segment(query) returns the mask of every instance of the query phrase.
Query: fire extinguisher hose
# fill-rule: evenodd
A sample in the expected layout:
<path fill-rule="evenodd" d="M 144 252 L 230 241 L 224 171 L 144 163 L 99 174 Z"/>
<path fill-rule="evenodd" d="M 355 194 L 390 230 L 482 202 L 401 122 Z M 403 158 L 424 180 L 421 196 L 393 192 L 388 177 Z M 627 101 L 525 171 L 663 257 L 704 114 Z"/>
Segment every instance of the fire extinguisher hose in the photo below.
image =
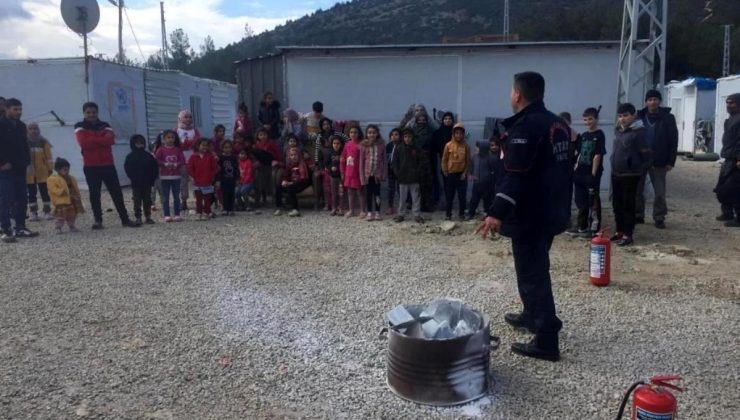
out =
<path fill-rule="evenodd" d="M 643 381 L 638 381 L 631 385 L 625 394 L 622 401 L 617 415 L 616 420 L 621 420 L 624 412 L 624 410 L 632 392 L 633 392 L 635 388 L 641 385 L 643 385 L 646 383 Z"/>

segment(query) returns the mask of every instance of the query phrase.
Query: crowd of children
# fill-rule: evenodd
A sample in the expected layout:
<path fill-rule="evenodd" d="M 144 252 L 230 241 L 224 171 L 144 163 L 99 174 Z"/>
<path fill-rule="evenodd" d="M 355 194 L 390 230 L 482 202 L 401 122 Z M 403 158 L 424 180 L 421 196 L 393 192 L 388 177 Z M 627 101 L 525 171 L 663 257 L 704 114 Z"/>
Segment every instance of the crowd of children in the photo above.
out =
<path fill-rule="evenodd" d="M 460 220 L 469 220 L 477 216 L 481 202 L 485 211 L 491 206 L 497 182 L 503 174 L 502 152 L 505 142 L 497 129 L 489 141 L 474 142 L 474 152 L 469 146 L 465 127 L 449 112 L 443 114 L 439 126 L 433 126 L 423 106 L 411 107 L 399 126 L 389 131 L 387 143 L 377 125 L 369 124 L 363 130 L 358 121 L 334 122 L 323 115 L 323 103 L 315 102 L 310 113 L 302 115 L 291 109 L 284 110 L 280 121 L 280 104 L 268 93 L 261 104 L 259 123 L 254 133 L 246 105 L 239 106 L 232 139 L 226 139 L 224 125 L 215 125 L 211 139 L 204 137 L 194 125 L 192 114 L 186 110 L 179 113 L 176 128 L 163 131 L 151 145 L 143 135 L 132 135 L 124 167 L 129 178 L 136 226 L 155 223 L 152 214 L 158 193 L 164 222 L 181 222 L 193 189 L 195 206 L 192 212 L 200 221 L 215 217 L 214 206 L 225 216 L 267 206 L 269 197 L 274 200 L 274 215 L 300 216 L 299 195 L 312 187 L 314 209 L 323 208 L 331 216 L 357 217 L 367 221 L 381 220 L 383 188 L 387 199 L 385 214 L 394 216 L 394 222 L 404 222 L 410 211 L 415 222 L 424 223 L 422 212 L 435 207 L 440 192 L 444 192 L 446 220 L 451 220 L 455 203 Z M 611 158 L 611 185 L 616 231 L 612 239 L 622 246 L 632 244 L 635 224 L 635 199 L 639 181 L 651 163 L 650 149 L 645 140 L 645 130 L 632 104 L 621 104 L 618 109 L 618 121 Z M 51 145 L 41 134 L 37 124 L 30 123 L 27 130 L 31 156 L 27 177 L 29 220 L 40 220 L 36 194 L 41 194 L 43 218 L 56 221 L 56 229 L 61 232 L 65 224 L 74 232 L 76 216 L 84 211 L 77 182 L 69 173 L 69 162 L 63 159 L 52 160 Z M 586 131 L 572 135 L 573 185 L 577 217 L 571 235 L 588 238 L 600 232 L 602 220 L 600 190 L 606 152 L 606 137 L 598 127 L 600 108 L 586 108 L 582 115 Z M 564 113 L 560 116 L 570 125 L 570 114 Z M 472 197 L 466 199 L 472 182 Z"/>

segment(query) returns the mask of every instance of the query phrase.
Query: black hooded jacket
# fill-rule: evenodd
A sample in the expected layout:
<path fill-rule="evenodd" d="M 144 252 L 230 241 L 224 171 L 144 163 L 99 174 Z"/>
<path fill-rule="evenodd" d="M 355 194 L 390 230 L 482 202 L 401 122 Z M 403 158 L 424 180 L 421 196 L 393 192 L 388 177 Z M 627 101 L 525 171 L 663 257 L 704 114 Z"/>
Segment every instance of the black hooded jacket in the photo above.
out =
<path fill-rule="evenodd" d="M 657 114 L 649 114 L 647 108 L 638 111 L 637 118 L 641 120 L 646 130 L 646 139 L 652 151 L 652 165 L 655 167 L 675 166 L 677 156 L 678 138 L 678 132 L 675 118 L 671 113 L 671 108 L 659 107 Z M 652 141 L 650 139 L 652 132 Z"/>
<path fill-rule="evenodd" d="M 144 148 L 135 147 L 133 138 L 130 143 L 131 151 L 125 159 L 124 168 L 127 175 L 131 181 L 131 188 L 145 188 L 152 187 L 158 177 L 159 171 L 158 164 L 153 155 Z"/>
<path fill-rule="evenodd" d="M 18 175 L 25 175 L 27 167 L 30 163 L 30 151 L 27 139 L 27 129 L 25 124 L 19 120 L 14 120 L 4 117 L 0 117 L 0 167 L 8 163 L 11 165 L 11 172 Z"/>
<path fill-rule="evenodd" d="M 280 110 L 281 104 L 275 99 L 269 106 L 263 100 L 260 104 L 260 108 L 258 114 L 258 120 L 261 125 L 269 125 L 269 138 L 275 140 L 280 137 L 280 129 L 281 115 Z"/>
<path fill-rule="evenodd" d="M 433 133 L 432 140 L 431 151 L 437 160 L 437 161 L 441 160 L 445 146 L 452 138 L 453 131 L 453 127 L 455 123 L 454 116 L 452 113 L 445 113 L 443 117 L 449 116 L 453 118 L 453 125 L 448 127 L 442 123 L 440 127 Z"/>

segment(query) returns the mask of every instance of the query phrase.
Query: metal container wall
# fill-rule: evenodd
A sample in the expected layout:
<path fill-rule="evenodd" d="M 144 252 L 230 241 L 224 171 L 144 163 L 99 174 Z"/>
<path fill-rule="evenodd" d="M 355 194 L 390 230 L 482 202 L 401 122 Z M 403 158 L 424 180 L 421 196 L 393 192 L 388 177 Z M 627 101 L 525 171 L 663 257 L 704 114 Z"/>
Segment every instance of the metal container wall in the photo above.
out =
<path fill-rule="evenodd" d="M 447 406 L 465 403 L 485 396 L 488 390 L 490 378 L 489 372 L 491 343 L 489 318 L 479 313 L 483 321 L 483 328 L 471 335 L 445 340 L 432 340 L 409 337 L 391 329 L 389 335 L 387 382 L 390 389 L 400 397 L 418 403 L 436 406 Z"/>
<path fill-rule="evenodd" d="M 180 74 L 176 72 L 155 71 L 147 69 L 144 75 L 147 124 L 147 133 L 150 140 L 154 140 L 161 131 L 176 127 L 178 114 L 181 109 L 180 86 Z"/>

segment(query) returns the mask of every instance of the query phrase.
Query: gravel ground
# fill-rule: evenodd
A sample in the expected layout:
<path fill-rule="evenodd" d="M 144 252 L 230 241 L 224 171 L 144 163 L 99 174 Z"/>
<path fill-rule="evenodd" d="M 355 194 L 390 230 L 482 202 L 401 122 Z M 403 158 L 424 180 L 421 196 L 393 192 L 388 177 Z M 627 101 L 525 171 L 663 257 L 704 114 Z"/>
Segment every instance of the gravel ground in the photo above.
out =
<path fill-rule="evenodd" d="M 31 224 L 42 236 L 0 248 L 3 269 L 0 294 L 0 418 L 145 418 L 149 419 L 256 418 L 385 418 L 606 419 L 614 417 L 623 391 L 634 381 L 655 374 L 682 373 L 687 391 L 678 396 L 681 418 L 736 418 L 740 412 L 740 362 L 738 332 L 740 328 L 740 230 L 725 229 L 713 220 L 719 209 L 711 194 L 718 165 L 682 161 L 669 178 L 669 229 L 661 232 L 648 225 L 638 227 L 635 248 L 613 251 L 613 285 L 604 289 L 588 285 L 587 242 L 558 236 L 551 255 L 556 299 L 564 327 L 561 340 L 562 361 L 556 364 L 513 356 L 507 346 L 529 338 L 504 326 L 502 313 L 520 309 L 508 240 L 487 241 L 471 235 L 474 224 L 463 224 L 450 235 L 430 232 L 409 223 L 348 221 L 310 212 L 297 219 L 252 214 L 201 222 L 148 226 L 137 230 L 120 228 L 113 213 L 106 213 L 107 230 L 91 232 L 89 213 L 81 222 L 83 233 L 55 235 L 49 222 Z M 440 409 L 421 406 L 396 398 L 385 386 L 386 341 L 378 338 L 383 313 L 400 303 L 421 303 L 443 296 L 459 297 L 492 317 L 492 333 L 502 336 L 502 348 L 492 353 L 493 388 L 486 398 L 464 406 Z"/>

